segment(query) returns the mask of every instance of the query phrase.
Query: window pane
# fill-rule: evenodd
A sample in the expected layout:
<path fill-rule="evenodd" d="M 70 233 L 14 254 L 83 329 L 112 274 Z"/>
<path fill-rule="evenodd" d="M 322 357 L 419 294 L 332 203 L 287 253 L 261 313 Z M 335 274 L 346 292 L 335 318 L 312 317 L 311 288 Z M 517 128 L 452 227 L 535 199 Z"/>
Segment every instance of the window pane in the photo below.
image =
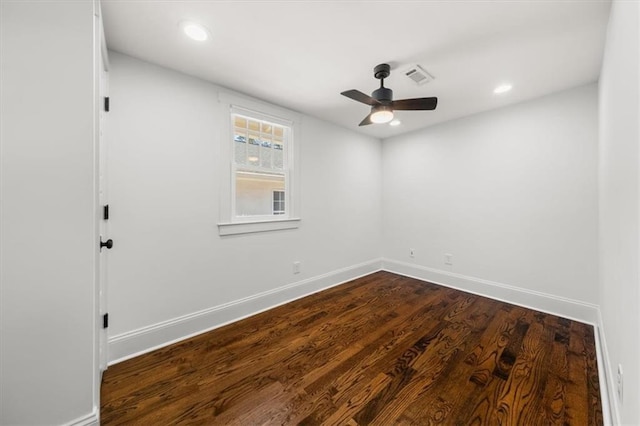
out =
<path fill-rule="evenodd" d="M 249 130 L 257 132 L 260 132 L 260 122 L 253 120 L 249 120 L 248 125 Z"/>
<path fill-rule="evenodd" d="M 247 150 L 247 164 L 252 165 L 256 165 L 256 166 L 260 164 L 260 143 L 259 136 L 257 135 L 250 134 L 248 139 Z"/>
<path fill-rule="evenodd" d="M 233 115 L 234 133 L 234 162 L 239 165 L 246 165 L 259 167 L 265 169 L 284 170 L 286 166 L 285 149 L 285 138 L 287 131 L 285 127 L 265 121 L 254 119 L 239 115 Z"/>
<path fill-rule="evenodd" d="M 261 142 L 260 155 L 261 160 L 260 163 L 261 166 L 267 168 L 272 168 L 272 142 L 269 140 L 264 140 L 264 138 Z"/>
<path fill-rule="evenodd" d="M 246 164 L 246 156 L 247 158 L 246 149 L 246 136 L 237 132 L 236 132 L 234 136 L 234 156 L 236 164 Z"/>
<path fill-rule="evenodd" d="M 272 162 L 274 169 L 283 169 L 284 165 L 284 145 L 282 141 L 275 140 L 272 145 L 272 153 L 273 157 Z"/>
<path fill-rule="evenodd" d="M 239 116 L 235 116 L 234 119 L 234 124 L 236 127 L 243 128 L 247 128 L 247 122 L 246 118 Z"/>
<path fill-rule="evenodd" d="M 273 197 L 274 191 L 284 191 L 285 185 L 284 174 L 259 173 L 244 171 L 236 171 L 236 216 L 261 216 L 274 214 L 275 206 Z M 284 203 L 282 203 L 279 210 L 284 213 Z"/>

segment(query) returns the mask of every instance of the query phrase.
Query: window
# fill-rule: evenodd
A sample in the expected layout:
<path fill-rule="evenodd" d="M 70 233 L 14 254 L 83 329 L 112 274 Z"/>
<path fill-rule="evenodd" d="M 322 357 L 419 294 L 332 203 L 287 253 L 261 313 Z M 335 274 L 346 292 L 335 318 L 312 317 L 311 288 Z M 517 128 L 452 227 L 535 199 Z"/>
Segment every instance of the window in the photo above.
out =
<path fill-rule="evenodd" d="M 267 220 L 271 216 L 287 216 L 286 201 L 288 174 L 288 163 L 287 152 L 290 141 L 291 127 L 241 114 L 232 114 L 234 150 L 233 175 L 235 192 L 234 197 L 234 218 L 238 221 L 261 218 Z"/>
<path fill-rule="evenodd" d="M 273 214 L 276 215 L 284 214 L 285 212 L 285 204 L 284 191 L 273 191 Z"/>
<path fill-rule="evenodd" d="M 299 117 L 296 113 L 231 95 L 221 95 L 221 103 L 227 97 L 232 98 L 230 103 L 230 127 L 227 141 L 221 149 L 221 173 L 225 173 L 221 178 L 223 185 L 221 189 L 220 214 L 221 221 L 218 225 L 220 235 L 259 232 L 295 228 L 299 227 L 299 182 L 297 178 L 299 171 L 295 168 L 298 152 L 296 145 L 298 141 L 293 139 L 299 134 L 298 124 Z M 253 107 L 237 106 L 236 102 Z"/>

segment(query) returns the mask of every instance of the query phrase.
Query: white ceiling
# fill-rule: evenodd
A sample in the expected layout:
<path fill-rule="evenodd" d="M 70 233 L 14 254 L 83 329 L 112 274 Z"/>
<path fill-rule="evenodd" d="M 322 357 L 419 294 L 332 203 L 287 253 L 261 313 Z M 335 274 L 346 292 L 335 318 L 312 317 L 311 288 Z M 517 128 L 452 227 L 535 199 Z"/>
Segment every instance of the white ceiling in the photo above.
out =
<path fill-rule="evenodd" d="M 419 1 L 388 0 L 384 1 L 184 1 L 101 0 L 108 48 L 183 72 L 282 106 L 314 116 L 379 138 L 383 138 L 598 80 L 611 1 L 542 0 L 524 1 L 483 1 L 479 0 Z M 392 73 L 384 85 L 394 90 L 394 99 L 437 96 L 440 102 L 436 111 L 400 111 L 395 114 L 403 123 L 394 128 L 384 124 L 358 127 L 358 123 L 369 113 L 369 107 L 341 96 L 340 92 L 352 88 L 370 94 L 380 83 L 373 78 L 373 66 L 385 62 L 391 65 Z M 213 37 L 200 44 L 189 39 L 180 31 L 179 24 L 186 19 L 207 26 Z M 401 72 L 416 62 L 436 77 L 433 82 L 418 87 Z M 493 88 L 503 82 L 511 82 L 514 90 L 501 96 L 493 95 Z"/>

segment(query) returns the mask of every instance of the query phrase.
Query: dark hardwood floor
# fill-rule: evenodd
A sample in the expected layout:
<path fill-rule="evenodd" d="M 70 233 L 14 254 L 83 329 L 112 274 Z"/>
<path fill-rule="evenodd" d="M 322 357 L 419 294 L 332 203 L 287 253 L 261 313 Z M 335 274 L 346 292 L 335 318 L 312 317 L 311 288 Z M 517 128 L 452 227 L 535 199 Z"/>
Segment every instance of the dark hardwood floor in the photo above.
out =
<path fill-rule="evenodd" d="M 279 425 L 283 424 L 372 425 L 408 424 L 549 425 L 595 425 L 603 423 L 592 326 L 385 272 L 379 272 L 110 367 L 103 376 L 101 417 L 103 425 L 128 424 L 154 425 L 195 424 Z"/>

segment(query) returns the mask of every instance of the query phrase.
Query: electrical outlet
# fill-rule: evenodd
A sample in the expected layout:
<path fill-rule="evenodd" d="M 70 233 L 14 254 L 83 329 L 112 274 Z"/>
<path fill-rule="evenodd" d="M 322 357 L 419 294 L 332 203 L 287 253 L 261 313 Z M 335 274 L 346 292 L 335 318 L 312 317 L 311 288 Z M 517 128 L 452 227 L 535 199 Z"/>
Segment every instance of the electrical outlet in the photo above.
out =
<path fill-rule="evenodd" d="M 452 265 L 452 254 L 446 253 L 444 255 L 444 263 L 447 265 Z"/>
<path fill-rule="evenodd" d="M 301 262 L 299 261 L 294 261 L 293 264 L 293 274 L 299 274 L 301 271 Z"/>
<path fill-rule="evenodd" d="M 620 364 L 618 365 L 617 374 L 617 390 L 618 398 L 621 403 L 623 402 L 623 374 L 622 365 Z"/>
<path fill-rule="evenodd" d="M 414 249 L 410 248 L 409 251 L 409 255 L 412 259 L 413 258 L 415 257 L 415 253 Z"/>

